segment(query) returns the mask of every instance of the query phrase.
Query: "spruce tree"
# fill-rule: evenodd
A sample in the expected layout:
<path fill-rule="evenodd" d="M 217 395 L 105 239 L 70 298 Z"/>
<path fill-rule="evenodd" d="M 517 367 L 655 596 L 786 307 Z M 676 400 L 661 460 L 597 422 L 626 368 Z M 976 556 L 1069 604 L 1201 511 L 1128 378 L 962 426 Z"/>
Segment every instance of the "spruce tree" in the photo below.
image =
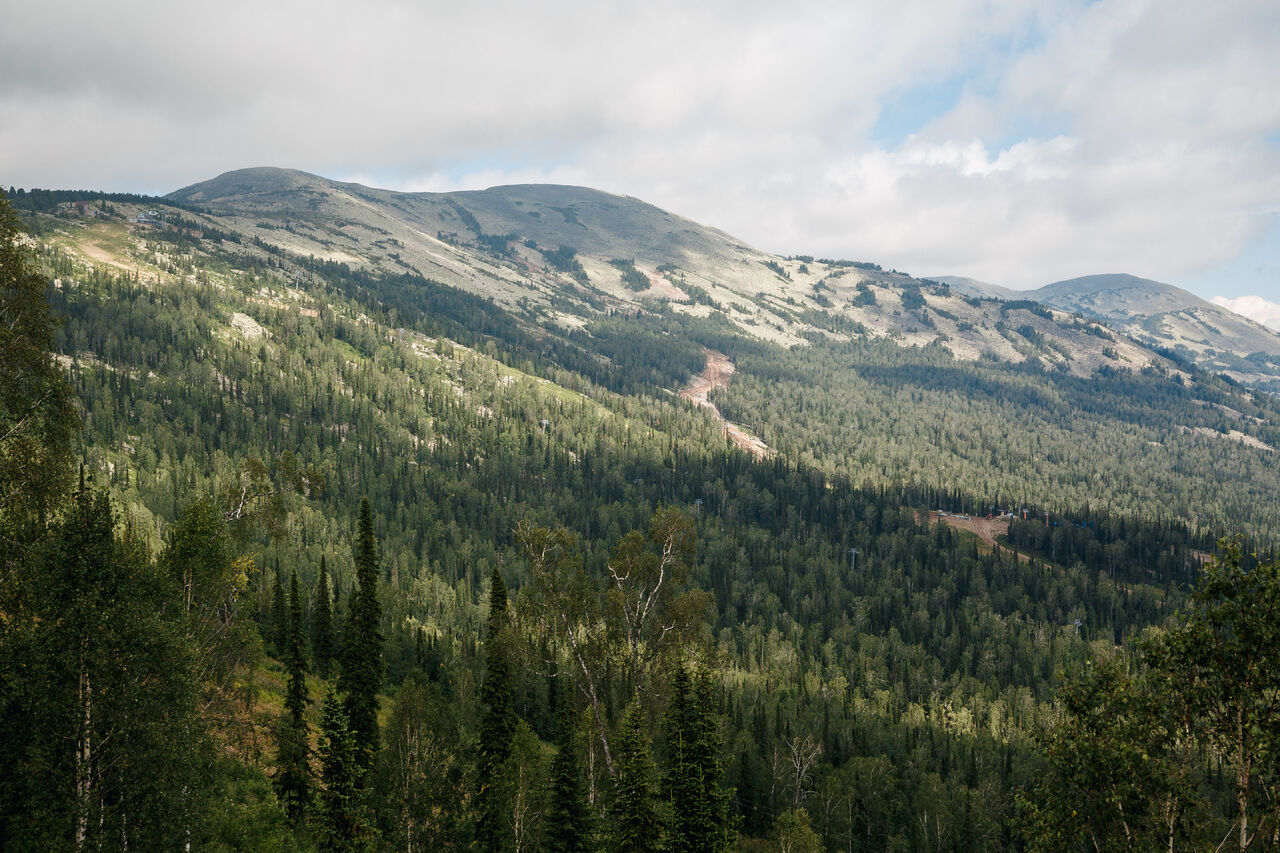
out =
<path fill-rule="evenodd" d="M 735 836 L 730 815 L 732 793 L 720 786 L 724 770 L 723 747 L 714 683 L 711 672 L 704 669 L 698 673 L 691 692 L 690 734 L 688 740 L 688 757 L 697 774 L 696 818 L 690 823 L 693 834 L 693 849 L 704 851 L 726 851 L 733 846 Z"/>
<path fill-rule="evenodd" d="M 276 559 L 271 598 L 268 632 L 272 652 L 278 657 L 283 657 L 287 639 L 288 619 L 279 561 Z"/>
<path fill-rule="evenodd" d="M 666 849 L 676 853 L 696 850 L 691 846 L 690 831 L 690 810 L 695 809 L 698 786 L 695 768 L 691 765 L 689 740 L 690 732 L 691 702 L 689 674 L 681 664 L 673 675 L 669 701 L 664 721 L 665 749 L 662 780 L 662 795 L 666 807 L 665 822 Z"/>
<path fill-rule="evenodd" d="M 618 853 L 656 853 L 659 849 L 660 836 L 656 829 L 659 825 L 653 788 L 655 768 L 639 702 L 633 701 L 624 718 L 616 743 L 615 773 L 612 783 L 612 795 L 608 811 L 608 833 L 609 849 Z"/>
<path fill-rule="evenodd" d="M 675 853 L 713 853 L 731 848 L 733 833 L 729 815 L 730 794 L 720 786 L 723 764 L 721 755 L 722 745 L 715 709 L 714 686 L 709 672 L 700 673 L 694 685 L 684 667 L 680 665 L 673 678 L 671 696 L 665 723 L 667 746 L 663 790 L 668 809 L 666 824 L 667 849 Z"/>
<path fill-rule="evenodd" d="M 361 806 L 363 795 L 362 779 L 364 774 L 359 765 L 356 746 L 343 705 L 332 690 L 323 701 L 321 722 L 322 740 L 320 748 L 322 790 L 318 815 L 318 839 L 320 849 L 326 853 L 350 853 L 365 849 L 366 827 Z"/>
<path fill-rule="evenodd" d="M 307 700 L 305 655 L 302 640 L 302 615 L 296 571 L 291 576 L 289 607 L 289 627 L 284 656 L 287 670 L 287 684 L 284 706 L 285 712 L 278 724 L 277 733 L 278 750 L 277 755 L 278 771 L 275 782 L 279 798 L 295 823 L 302 823 L 310 797 L 310 771 L 308 761 L 308 729 L 304 716 Z"/>
<path fill-rule="evenodd" d="M 549 853 L 583 853 L 591 848 L 591 814 L 587 800 L 584 772 L 575 737 L 574 706 L 571 695 L 567 695 L 555 684 L 556 714 L 556 743 L 558 750 L 551 767 L 551 797 L 545 821 L 546 829 L 542 847 Z"/>
<path fill-rule="evenodd" d="M 479 728 L 478 801 L 477 838 L 483 848 L 489 850 L 496 849 L 502 820 L 500 799 L 496 791 L 499 774 L 509 755 L 516 724 L 506 632 L 508 617 L 508 603 L 505 585 L 496 566 L 492 572 L 486 642 L 486 671 L 481 691 L 482 715 Z"/>
<path fill-rule="evenodd" d="M 370 770 L 379 740 L 377 717 L 377 696 L 383 681 L 383 639 L 379 630 L 380 608 L 377 597 L 378 557 L 369 502 L 366 497 L 361 503 L 356 548 L 356 575 L 358 586 L 351 596 L 350 611 L 344 635 L 343 665 L 338 684 L 345 697 L 345 708 L 357 753 L 357 763 L 362 773 Z"/>
<path fill-rule="evenodd" d="M 317 674 L 323 679 L 328 679 L 334 652 L 334 645 L 332 607 L 325 556 L 322 554 L 312 619 L 313 636 L 312 645 Z"/>
<path fill-rule="evenodd" d="M 191 826 L 190 811 L 203 808 L 208 791 L 199 769 L 206 756 L 198 723 L 193 648 L 175 617 L 181 593 L 150 559 L 147 543 L 130 530 L 117 533 L 116 517 L 106 493 L 83 482 L 66 512 L 28 562 L 20 566 L 28 622 L 17 630 L 0 619 L 0 677 L 0 738 L 6 774 L 0 778 L 0 848 L 11 850 L 117 850 L 123 837 L 135 849 L 178 849 Z"/>

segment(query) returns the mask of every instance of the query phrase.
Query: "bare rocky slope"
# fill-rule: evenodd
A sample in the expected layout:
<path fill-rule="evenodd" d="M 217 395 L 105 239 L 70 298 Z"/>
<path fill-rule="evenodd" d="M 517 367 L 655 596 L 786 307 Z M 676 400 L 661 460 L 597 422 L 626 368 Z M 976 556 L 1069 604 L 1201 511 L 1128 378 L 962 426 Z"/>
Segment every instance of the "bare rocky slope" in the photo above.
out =
<path fill-rule="evenodd" d="M 1165 361 L 1148 347 L 1104 327 L 1100 317 L 1073 316 L 1073 309 L 973 296 L 939 282 L 918 279 L 865 262 L 767 255 L 723 233 L 630 198 L 577 187 L 528 184 L 456 193 L 399 193 L 329 180 L 294 170 L 260 168 L 237 171 L 176 191 L 167 198 L 201 214 L 216 228 L 289 252 L 391 275 L 416 274 L 486 296 L 541 323 L 572 327 L 599 313 L 644 310 L 659 301 L 682 313 L 704 316 L 717 312 L 752 336 L 786 345 L 802 344 L 816 336 L 837 340 L 886 337 L 904 346 L 938 343 L 962 360 L 986 359 L 1014 363 L 1036 360 L 1047 367 L 1084 377 L 1103 367 L 1139 369 Z"/>

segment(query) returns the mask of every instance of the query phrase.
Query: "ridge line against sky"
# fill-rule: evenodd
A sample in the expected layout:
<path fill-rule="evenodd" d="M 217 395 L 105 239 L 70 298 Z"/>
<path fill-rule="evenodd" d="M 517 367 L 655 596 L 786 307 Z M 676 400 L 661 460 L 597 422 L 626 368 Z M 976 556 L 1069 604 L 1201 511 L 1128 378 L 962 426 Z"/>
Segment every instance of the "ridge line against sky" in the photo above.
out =
<path fill-rule="evenodd" d="M 531 182 L 580 184 L 635 197 L 733 234 L 767 251 L 869 260 L 920 275 L 960 275 L 1021 289 L 1088 274 L 1122 271 L 1175 284 L 1207 297 L 1255 295 L 1280 300 L 1280 2 L 1235 0 L 1210 4 L 1170 0 L 943 0 L 935 2 L 629 4 L 619 3 L 300 3 L 21 2 L 0 0 L 0 185 L 164 192 L 234 169 L 269 163 L 392 189 L 445 190 Z"/>

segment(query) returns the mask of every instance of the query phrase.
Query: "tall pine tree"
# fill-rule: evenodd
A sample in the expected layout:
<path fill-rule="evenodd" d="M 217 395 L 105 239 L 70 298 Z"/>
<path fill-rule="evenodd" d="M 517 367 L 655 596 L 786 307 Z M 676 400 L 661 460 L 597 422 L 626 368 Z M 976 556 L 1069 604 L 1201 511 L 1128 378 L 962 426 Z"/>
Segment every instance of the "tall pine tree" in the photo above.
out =
<path fill-rule="evenodd" d="M 358 750 L 342 704 L 334 693 L 330 692 L 323 702 L 321 723 L 322 741 L 320 748 L 322 791 L 320 798 L 317 833 L 320 849 L 326 853 L 352 853 L 366 848 L 367 828 L 362 808 L 364 774 L 358 764 Z"/>
<path fill-rule="evenodd" d="M 618 853 L 655 853 L 659 850 L 660 834 L 656 831 L 659 824 L 653 785 L 655 771 L 649 740 L 644 726 L 643 713 L 637 699 L 629 707 L 618 734 L 614 776 L 612 782 L 612 795 L 608 811 L 608 835 L 609 849 Z"/>
<path fill-rule="evenodd" d="M 505 584 L 495 565 L 491 580 L 486 642 L 486 671 L 481 691 L 482 715 L 479 729 L 478 800 L 477 839 L 485 850 L 497 850 L 502 822 L 502 806 L 497 784 L 499 774 L 509 755 L 516 724 L 511 680 L 509 650 L 507 646 L 508 601 Z"/>
<path fill-rule="evenodd" d="M 282 574 L 278 559 L 275 562 L 274 580 L 271 595 L 269 637 L 272 652 L 278 657 L 283 657 L 287 639 L 288 619 L 282 580 Z"/>
<path fill-rule="evenodd" d="M 357 754 L 357 764 L 362 773 L 369 771 L 378 746 L 377 697 L 383 681 L 383 640 L 380 630 L 380 607 L 377 595 L 379 573 L 377 549 L 369 501 L 364 497 L 360 510 L 356 548 L 356 576 L 358 587 L 351 595 L 350 612 L 345 626 L 343 664 L 338 686 L 345 696 L 345 708 Z"/>
<path fill-rule="evenodd" d="M 306 662 L 302 639 L 302 612 L 298 589 L 297 575 L 295 570 L 291 577 L 290 587 L 288 632 L 284 657 L 287 670 L 287 683 L 284 707 L 285 711 L 277 726 L 277 756 L 278 770 L 275 782 L 278 795 L 295 824 L 300 824 L 304 818 L 310 797 L 310 772 L 308 760 L 308 728 L 304 716 L 307 700 L 306 675 Z"/>
<path fill-rule="evenodd" d="M 328 680 L 334 653 L 334 641 L 331 597 L 325 557 L 322 554 L 313 609 L 312 628 L 312 648 L 317 674 L 323 679 Z"/>
<path fill-rule="evenodd" d="M 694 685 L 684 667 L 680 665 L 673 678 L 671 696 L 665 721 L 666 749 L 663 783 L 663 793 L 668 809 L 666 817 L 666 844 L 671 853 L 712 853 L 729 849 L 733 836 L 729 815 L 730 794 L 720 787 L 723 764 L 721 755 L 722 744 L 715 712 L 714 689 L 709 672 L 700 673 Z"/>
<path fill-rule="evenodd" d="M 591 848 L 592 816 L 587 800 L 583 767 L 577 744 L 573 696 L 561 687 L 557 679 L 554 683 L 556 712 L 556 743 L 558 750 L 551 767 L 551 797 L 544 825 L 543 849 L 551 853 L 584 853 Z"/>

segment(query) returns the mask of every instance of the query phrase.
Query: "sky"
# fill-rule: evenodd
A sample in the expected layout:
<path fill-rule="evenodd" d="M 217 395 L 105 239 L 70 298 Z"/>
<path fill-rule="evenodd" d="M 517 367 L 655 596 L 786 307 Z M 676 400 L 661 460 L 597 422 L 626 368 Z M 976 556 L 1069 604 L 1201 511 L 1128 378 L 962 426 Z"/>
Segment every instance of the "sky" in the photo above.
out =
<path fill-rule="evenodd" d="M 0 0 L 0 185 L 164 193 L 240 167 L 275 165 L 392 189 L 438 191 L 532 182 L 580 184 L 642 199 L 773 252 L 871 261 L 920 276 L 959 275 L 1021 289 L 1086 274 L 1125 272 L 1182 286 L 1206 298 L 1280 300 L 1280 3 L 1275 0 L 920 0 L 817 2 L 525 2 L 243 2 Z"/>

